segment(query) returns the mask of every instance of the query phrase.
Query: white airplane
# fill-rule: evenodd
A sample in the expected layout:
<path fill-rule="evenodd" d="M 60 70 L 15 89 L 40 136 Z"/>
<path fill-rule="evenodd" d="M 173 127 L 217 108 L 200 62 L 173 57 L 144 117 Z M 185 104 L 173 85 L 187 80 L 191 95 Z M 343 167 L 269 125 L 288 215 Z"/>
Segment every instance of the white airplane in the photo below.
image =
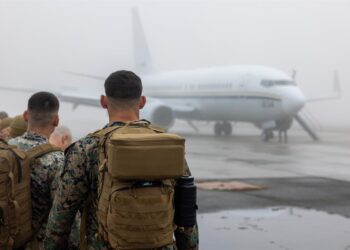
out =
<path fill-rule="evenodd" d="M 144 87 L 144 93 L 148 98 L 148 102 L 140 115 L 156 124 L 168 129 L 173 126 L 175 119 L 183 119 L 188 121 L 191 126 L 195 128 L 191 121 L 215 121 L 214 131 L 215 135 L 231 135 L 232 131 L 231 122 L 243 122 L 252 123 L 263 130 L 262 138 L 266 141 L 272 138 L 272 131 L 276 130 L 285 134 L 285 140 L 287 140 L 287 131 L 295 118 L 314 140 L 318 139 L 317 135 L 312 131 L 298 114 L 305 104 L 306 100 L 302 92 L 291 76 L 272 68 L 260 66 L 234 66 L 182 71 L 161 72 L 155 73 L 143 28 L 137 10 L 133 8 L 133 24 L 136 70 L 141 76 Z M 99 96 L 84 96 L 73 93 L 57 93 L 62 101 L 73 103 L 75 108 L 80 105 L 99 106 Z M 76 75 L 103 80 L 105 77 L 69 72 Z"/>
<path fill-rule="evenodd" d="M 213 132 L 217 135 L 231 135 L 232 131 L 231 121 L 252 123 L 263 130 L 263 140 L 270 140 L 272 130 L 287 131 L 291 125 L 294 118 L 301 119 L 297 114 L 305 104 L 306 100 L 302 92 L 290 76 L 278 70 L 261 66 L 231 66 L 216 68 L 148 74 L 142 76 L 144 88 L 144 94 L 148 97 L 148 102 L 141 113 L 143 117 L 157 124 L 169 129 L 174 123 L 175 119 L 183 119 L 189 121 L 216 121 Z M 83 105 L 99 106 L 99 98 L 81 98 L 74 95 L 70 96 L 66 94 L 59 97 L 64 101 L 75 103 L 76 106 Z M 317 136 L 311 132 L 314 139 L 317 140 Z M 101 79 L 93 76 L 87 76 Z"/>

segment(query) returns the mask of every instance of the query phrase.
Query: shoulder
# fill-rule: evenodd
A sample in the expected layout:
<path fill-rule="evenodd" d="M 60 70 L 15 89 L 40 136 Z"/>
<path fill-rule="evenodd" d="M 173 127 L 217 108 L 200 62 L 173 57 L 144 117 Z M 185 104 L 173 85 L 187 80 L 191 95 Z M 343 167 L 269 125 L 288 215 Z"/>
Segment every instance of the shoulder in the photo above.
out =
<path fill-rule="evenodd" d="M 16 137 L 9 140 L 8 143 L 10 145 L 16 146 L 20 149 L 26 151 L 30 150 L 31 149 L 40 144 L 40 143 L 34 140 L 29 140 L 26 138 L 22 136 L 18 136 L 20 137 Z"/>
<path fill-rule="evenodd" d="M 46 171 L 52 171 L 56 172 L 58 170 L 63 168 L 65 159 L 64 154 L 62 151 L 53 151 L 48 153 L 47 153 L 37 158 L 37 159 L 34 164 L 35 164 L 42 167 L 38 169 L 41 169 L 45 171 L 44 169 L 46 169 Z M 43 144 L 45 143 L 41 143 L 39 144 Z"/>
<path fill-rule="evenodd" d="M 40 161 L 41 160 L 43 164 L 48 165 L 53 165 L 51 164 L 59 165 L 63 165 L 65 160 L 64 153 L 61 151 L 52 151 L 54 152 L 50 152 L 40 157 Z"/>
<path fill-rule="evenodd" d="M 94 166 L 98 164 L 98 155 L 99 157 L 98 151 L 100 138 L 96 137 L 92 135 L 88 135 L 71 144 L 66 150 L 65 153 L 65 167 L 68 169 L 76 169 L 75 170 L 80 169 L 91 170 Z"/>
<path fill-rule="evenodd" d="M 91 134 L 90 134 L 86 136 L 73 143 L 66 149 L 65 153 L 66 155 L 78 153 L 87 153 L 97 148 L 100 140 L 99 138 Z"/>

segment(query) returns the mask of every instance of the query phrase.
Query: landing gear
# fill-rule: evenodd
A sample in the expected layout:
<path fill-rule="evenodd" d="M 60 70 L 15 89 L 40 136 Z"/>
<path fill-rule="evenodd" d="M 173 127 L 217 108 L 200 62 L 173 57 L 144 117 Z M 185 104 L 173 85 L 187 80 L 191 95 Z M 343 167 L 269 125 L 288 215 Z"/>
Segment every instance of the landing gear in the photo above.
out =
<path fill-rule="evenodd" d="M 262 141 L 267 142 L 272 139 L 274 138 L 274 134 L 272 130 L 266 129 L 264 130 L 263 131 L 261 136 L 262 140 Z"/>
<path fill-rule="evenodd" d="M 282 138 L 284 143 L 288 143 L 288 137 L 287 130 L 279 130 L 279 135 L 278 133 L 279 137 L 279 141 L 281 144 L 282 140 Z"/>
<path fill-rule="evenodd" d="M 215 123 L 214 128 L 214 132 L 216 136 L 221 136 L 222 132 L 222 128 L 221 123 Z"/>
<path fill-rule="evenodd" d="M 232 135 L 232 130 L 233 132 L 232 126 L 230 122 L 216 122 L 214 126 L 214 132 L 216 136 L 220 136 L 223 135 L 228 136 Z"/>

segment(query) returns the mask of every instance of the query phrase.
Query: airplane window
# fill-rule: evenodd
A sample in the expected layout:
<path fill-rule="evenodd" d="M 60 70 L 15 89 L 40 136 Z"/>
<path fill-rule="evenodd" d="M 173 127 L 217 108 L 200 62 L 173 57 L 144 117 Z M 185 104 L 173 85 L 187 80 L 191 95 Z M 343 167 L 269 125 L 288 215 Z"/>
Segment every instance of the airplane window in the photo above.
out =
<path fill-rule="evenodd" d="M 295 85 L 297 84 L 293 81 L 287 80 L 262 80 L 261 83 L 261 85 L 265 87 L 278 86 L 286 86 Z"/>
<path fill-rule="evenodd" d="M 278 86 L 287 85 L 296 85 L 294 81 L 283 80 L 279 80 L 274 82 L 275 84 L 273 85 L 280 85 Z"/>
<path fill-rule="evenodd" d="M 262 86 L 266 87 L 270 87 L 274 85 L 273 81 L 271 80 L 262 80 L 261 83 Z"/>

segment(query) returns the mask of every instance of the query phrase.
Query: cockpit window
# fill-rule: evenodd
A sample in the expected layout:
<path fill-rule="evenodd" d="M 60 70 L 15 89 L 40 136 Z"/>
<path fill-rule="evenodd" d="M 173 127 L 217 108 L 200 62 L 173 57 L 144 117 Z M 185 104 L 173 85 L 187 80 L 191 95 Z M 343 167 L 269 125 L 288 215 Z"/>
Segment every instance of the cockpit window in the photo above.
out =
<path fill-rule="evenodd" d="M 293 81 L 289 80 L 262 80 L 261 83 L 262 86 L 266 87 L 279 86 L 295 85 L 297 84 Z"/>

